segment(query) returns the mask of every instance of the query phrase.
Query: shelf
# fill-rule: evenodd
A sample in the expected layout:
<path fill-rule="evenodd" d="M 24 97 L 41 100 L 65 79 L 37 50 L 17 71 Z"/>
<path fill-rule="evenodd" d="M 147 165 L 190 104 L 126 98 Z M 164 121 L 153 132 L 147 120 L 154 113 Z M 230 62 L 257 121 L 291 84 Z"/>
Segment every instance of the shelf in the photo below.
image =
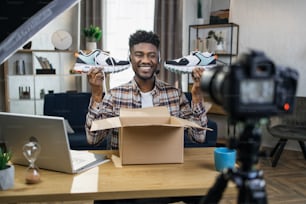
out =
<path fill-rule="evenodd" d="M 239 26 L 234 23 L 229 23 L 227 24 L 215 24 L 193 25 L 189 25 L 189 52 L 196 50 L 203 52 L 207 51 L 209 52 L 213 52 L 220 56 L 238 56 L 238 46 Z"/>
<path fill-rule="evenodd" d="M 36 100 L 37 99 L 32 98 L 28 99 L 22 99 L 16 98 L 12 98 L 8 100 L 11 101 L 32 101 L 32 102 Z"/>
<path fill-rule="evenodd" d="M 86 89 L 87 84 L 85 83 L 86 77 L 82 77 L 78 74 L 72 74 L 70 73 L 75 63 L 75 58 L 74 54 L 79 51 L 80 31 L 79 27 L 80 23 L 80 3 L 77 3 L 62 14 L 60 18 L 56 18 L 40 31 L 31 38 L 31 49 L 20 49 L 11 56 L 4 64 L 5 86 L 5 103 L 6 111 L 10 112 L 36 114 L 43 114 L 43 107 L 44 101 L 40 94 L 46 94 L 50 91 L 56 93 L 74 90 L 80 92 Z M 58 30 L 61 30 L 64 29 L 72 34 L 73 43 L 69 49 L 70 50 L 55 50 L 51 40 L 52 34 Z M 54 69 L 55 73 L 36 74 L 36 69 Z M 29 99 L 20 99 L 20 97 L 29 97 Z"/>
<path fill-rule="evenodd" d="M 78 91 L 82 91 L 82 78 L 81 74 L 70 74 L 71 70 L 75 62 L 74 52 L 70 51 L 46 50 L 20 50 L 13 55 L 5 62 L 6 88 L 7 91 L 6 102 L 7 111 L 12 112 L 36 114 L 43 114 L 43 100 L 40 96 L 41 92 L 48 93 L 48 91 L 52 91 L 55 93 L 64 92 L 72 90 Z M 42 69 L 43 64 L 46 67 L 52 67 L 53 72 L 48 73 L 49 69 Z M 24 94 L 29 95 L 30 99 L 19 99 Z M 42 74 L 36 73 L 38 68 Z M 20 107 L 29 107 L 29 109 Z M 22 65 L 21 72 L 19 70 Z M 38 58 L 40 58 L 39 62 Z M 40 60 L 44 59 L 44 61 Z"/>
<path fill-rule="evenodd" d="M 188 49 L 189 53 L 192 51 L 210 52 L 214 53 L 218 56 L 219 64 L 217 60 L 217 64 L 224 65 L 224 63 L 229 66 L 232 64 L 232 58 L 238 55 L 239 30 L 239 25 L 232 23 L 226 24 L 214 24 L 192 25 L 189 26 L 189 42 Z M 205 100 L 212 103 L 213 105 L 209 113 L 224 115 L 226 115 L 226 113 L 222 107 L 214 103 L 210 97 L 206 94 Z M 188 78 L 188 90 L 190 91 L 193 83 L 191 75 L 189 73 Z"/>
<path fill-rule="evenodd" d="M 53 53 L 51 52 L 58 53 L 74 53 L 79 51 L 64 50 L 45 50 L 33 49 L 35 50 L 29 49 L 21 49 L 16 52 L 22 53 L 26 53 L 41 52 L 49 52 Z"/>
<path fill-rule="evenodd" d="M 229 23 L 225 24 L 203 24 L 191 25 L 189 26 L 195 28 L 199 29 L 214 28 L 218 28 L 231 27 L 238 26 L 237 24 L 233 23 Z"/>
<path fill-rule="evenodd" d="M 189 26 L 189 36 L 188 49 L 189 53 L 196 50 L 203 52 L 212 52 L 216 54 L 221 57 L 227 57 L 229 60 L 228 66 L 232 63 L 232 57 L 238 55 L 239 30 L 239 25 L 234 23 L 229 23 L 227 24 L 214 24 L 192 25 Z"/>

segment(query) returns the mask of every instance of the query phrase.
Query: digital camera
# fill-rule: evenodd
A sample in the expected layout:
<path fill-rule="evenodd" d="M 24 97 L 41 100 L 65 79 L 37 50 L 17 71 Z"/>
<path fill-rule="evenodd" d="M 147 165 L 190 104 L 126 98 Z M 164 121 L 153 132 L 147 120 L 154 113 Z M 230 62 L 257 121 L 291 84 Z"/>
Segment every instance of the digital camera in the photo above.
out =
<path fill-rule="evenodd" d="M 298 79 L 298 72 L 290 68 L 281 68 L 276 66 L 263 52 L 252 50 L 250 52 L 240 55 L 236 62 L 230 66 L 217 66 L 214 68 L 209 70 L 205 70 L 201 78 L 201 89 L 210 95 L 213 101 L 223 107 L 232 119 L 241 120 L 248 118 L 258 118 L 267 117 L 283 113 L 292 113 L 293 109 Z"/>

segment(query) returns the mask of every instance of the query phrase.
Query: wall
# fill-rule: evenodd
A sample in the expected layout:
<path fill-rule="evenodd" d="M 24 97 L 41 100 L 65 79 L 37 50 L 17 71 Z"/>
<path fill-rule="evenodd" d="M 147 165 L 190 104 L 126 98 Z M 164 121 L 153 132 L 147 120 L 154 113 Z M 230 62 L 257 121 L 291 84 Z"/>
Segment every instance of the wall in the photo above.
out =
<path fill-rule="evenodd" d="M 279 66 L 288 66 L 299 71 L 300 74 L 297 95 L 302 96 L 306 96 L 306 89 L 302 88 L 306 86 L 306 75 L 302 73 L 306 62 L 306 40 L 305 36 L 306 32 L 306 27 L 302 26 L 306 17 L 305 9 L 306 7 L 306 1 L 302 0 L 291 0 L 293 1 L 279 0 L 230 0 L 230 22 L 238 23 L 240 27 L 239 44 L 239 53 L 245 52 L 250 48 L 261 50 Z M 188 25 L 195 24 L 196 6 L 196 0 L 184 1 L 183 44 L 183 55 L 188 54 Z M 218 125 L 219 137 L 227 136 L 227 124 L 226 117 L 215 115 L 208 115 L 212 119 L 217 121 Z M 262 143 L 265 146 L 274 146 L 277 140 L 267 133 L 265 129 L 263 130 Z M 212 3 L 220 3 L 215 8 L 215 4 L 210 7 L 211 11 L 215 10 L 224 9 L 224 5 L 218 1 L 213 0 Z M 298 145 L 294 142 L 290 142 L 286 147 L 288 149 L 299 149 Z"/>
<path fill-rule="evenodd" d="M 54 19 L 37 33 L 32 37 L 32 48 L 33 50 L 38 49 L 36 50 L 42 49 L 51 50 L 55 49 L 51 41 L 51 37 L 54 32 L 58 30 L 63 30 L 67 31 L 71 34 L 72 38 L 72 46 L 68 49 L 73 51 L 78 50 L 80 41 L 79 12 L 80 12 L 79 7 L 80 6 L 76 5 L 71 8 L 58 16 Z"/>
<path fill-rule="evenodd" d="M 31 38 L 32 44 L 32 49 L 42 50 L 44 49 L 53 51 L 54 47 L 51 42 L 51 37 L 55 30 L 65 30 L 70 32 L 72 36 L 73 40 L 73 44 L 70 50 L 78 50 L 79 44 L 80 33 L 79 20 L 79 7 L 80 6 L 76 5 L 71 8 L 65 12 L 61 14 L 43 28 Z M 5 92 L 4 87 L 5 83 L 4 68 L 1 64 L 0 69 L 0 111 L 6 111 L 5 102 Z M 70 82 L 69 80 L 65 80 L 65 84 L 69 84 Z M 86 81 L 86 76 L 85 79 Z"/>
<path fill-rule="evenodd" d="M 183 40 L 184 38 L 182 47 L 183 51 L 182 56 L 188 55 L 188 47 L 189 29 L 189 25 L 193 25 L 198 23 L 196 18 L 197 12 L 197 0 L 182 0 L 183 2 Z M 209 16 L 211 11 L 215 11 L 224 9 L 228 9 L 230 6 L 230 0 L 202 0 L 202 4 L 203 16 Z M 218 138 L 222 138 L 226 137 L 227 133 L 227 117 L 223 115 L 209 114 L 208 117 L 218 123 Z M 182 75 L 182 87 L 183 91 L 187 91 L 187 76 Z M 204 19 L 205 22 L 209 22 L 209 19 Z"/>
<path fill-rule="evenodd" d="M 231 20 L 239 24 L 240 26 L 240 40 L 239 45 L 240 53 L 250 48 L 258 49 L 263 51 L 277 64 L 283 66 L 288 66 L 297 70 L 300 72 L 300 77 L 297 95 L 302 96 L 306 96 L 306 89 L 302 88 L 306 86 L 306 78 L 302 74 L 306 61 L 305 55 L 306 53 L 306 40 L 305 36 L 306 32 L 306 27 L 302 26 L 306 17 L 305 9 L 306 7 L 306 1 L 302 0 L 294 0 L 290 1 L 282 0 L 268 0 L 270 1 L 260 0 L 255 1 L 249 0 L 231 0 Z"/>
<path fill-rule="evenodd" d="M 4 111 L 5 109 L 5 97 L 4 97 L 5 95 L 4 90 L 5 92 L 4 88 L 5 86 L 4 79 L 4 68 L 3 64 L 0 64 L 0 111 Z"/>
<path fill-rule="evenodd" d="M 198 23 L 196 17 L 197 19 L 197 0 L 181 0 L 183 4 L 183 31 L 182 29 L 183 35 L 183 48 L 182 46 L 183 51 L 183 55 L 189 54 L 188 51 L 188 37 L 189 25 L 193 25 Z M 230 6 L 230 0 L 202 0 L 202 7 L 204 20 L 205 24 L 209 24 L 209 19 L 210 18 L 206 19 L 210 14 L 210 12 L 224 9 L 228 9 Z"/>
<path fill-rule="evenodd" d="M 240 25 L 239 53 L 243 52 L 249 49 L 249 48 L 262 50 L 277 64 L 283 66 L 288 66 L 299 71 L 300 74 L 297 95 L 302 96 L 306 96 L 306 76 L 304 73 L 306 61 L 306 28 L 304 25 L 304 19 L 306 19 L 306 15 L 305 11 L 306 5 L 306 0 L 293 0 L 289 1 L 285 0 L 255 0 L 231 0 L 230 11 L 230 20 Z M 271 137 L 266 131 L 264 131 L 262 144 L 268 146 L 274 146 L 276 139 Z M 288 149 L 299 149 L 298 145 L 294 142 L 290 142 L 286 147 Z"/>

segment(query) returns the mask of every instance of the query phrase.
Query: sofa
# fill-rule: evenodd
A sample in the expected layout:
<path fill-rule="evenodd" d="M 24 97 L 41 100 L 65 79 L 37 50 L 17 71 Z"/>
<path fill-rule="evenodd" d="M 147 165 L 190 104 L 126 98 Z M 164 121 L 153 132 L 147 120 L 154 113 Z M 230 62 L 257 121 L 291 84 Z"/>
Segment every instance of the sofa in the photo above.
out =
<path fill-rule="evenodd" d="M 85 123 L 88 106 L 91 94 L 86 92 L 81 93 L 73 92 L 68 92 L 66 93 L 62 93 L 46 94 L 44 98 L 44 115 L 55 116 L 59 116 L 63 117 L 67 120 L 73 131 L 73 132 L 68 133 L 70 148 L 76 150 L 85 150 L 106 149 L 107 143 L 105 139 L 101 144 L 93 146 L 87 143 L 86 135 L 84 127 Z M 185 147 L 212 147 L 216 145 L 217 135 L 217 123 L 209 119 L 208 122 L 208 126 L 214 130 L 212 131 L 207 131 L 206 139 L 205 143 L 198 144 L 191 141 L 185 134 L 184 141 Z M 191 93 L 185 93 L 190 102 L 191 100 Z"/>
<path fill-rule="evenodd" d="M 187 136 L 187 134 L 184 135 L 184 146 L 187 147 L 215 147 L 217 143 L 218 127 L 216 122 L 210 119 L 209 120 L 209 115 L 208 118 L 207 127 L 211 128 L 214 131 L 206 131 L 206 139 L 204 143 L 196 143 L 190 140 Z M 185 95 L 191 106 L 192 96 L 190 92 L 185 92 Z M 186 129 L 185 131 L 187 131 Z"/>
<path fill-rule="evenodd" d="M 86 135 L 85 130 L 85 123 L 88 106 L 91 95 L 90 93 L 84 93 L 68 92 L 66 93 L 62 93 L 46 94 L 44 97 L 44 104 L 43 111 L 44 115 L 55 116 L 60 116 L 65 118 L 68 122 L 74 132 L 75 133 L 68 133 L 68 137 L 71 149 L 76 150 L 89 150 L 102 149 L 106 149 L 106 141 L 102 142 L 100 145 L 96 146 L 91 145 L 87 143 Z"/>

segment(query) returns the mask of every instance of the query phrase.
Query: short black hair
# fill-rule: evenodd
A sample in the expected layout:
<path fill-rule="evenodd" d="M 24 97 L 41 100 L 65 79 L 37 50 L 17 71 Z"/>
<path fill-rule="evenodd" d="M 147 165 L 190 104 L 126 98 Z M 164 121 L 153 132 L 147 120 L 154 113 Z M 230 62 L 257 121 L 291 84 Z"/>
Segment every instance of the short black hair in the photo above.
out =
<path fill-rule="evenodd" d="M 135 45 L 141 43 L 150 43 L 154 45 L 159 49 L 160 41 L 159 36 L 153 32 L 152 31 L 138 30 L 136 32 L 130 35 L 129 41 L 129 45 L 130 49 Z"/>

